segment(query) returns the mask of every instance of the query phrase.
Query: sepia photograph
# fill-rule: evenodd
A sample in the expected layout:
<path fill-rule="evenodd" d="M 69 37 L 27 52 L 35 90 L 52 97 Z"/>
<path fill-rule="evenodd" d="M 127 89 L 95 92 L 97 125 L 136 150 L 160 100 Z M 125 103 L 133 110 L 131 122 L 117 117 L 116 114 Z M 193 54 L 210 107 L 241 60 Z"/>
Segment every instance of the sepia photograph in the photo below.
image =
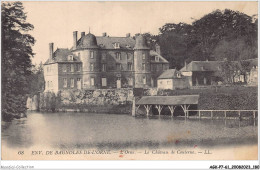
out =
<path fill-rule="evenodd" d="M 258 1 L 252 1 L 142 1 L 91 1 L 1 1 L 1 160 L 173 160 L 258 160 Z M 259 163 L 248 168 L 259 169 Z M 211 169 L 219 168 L 212 163 Z"/>

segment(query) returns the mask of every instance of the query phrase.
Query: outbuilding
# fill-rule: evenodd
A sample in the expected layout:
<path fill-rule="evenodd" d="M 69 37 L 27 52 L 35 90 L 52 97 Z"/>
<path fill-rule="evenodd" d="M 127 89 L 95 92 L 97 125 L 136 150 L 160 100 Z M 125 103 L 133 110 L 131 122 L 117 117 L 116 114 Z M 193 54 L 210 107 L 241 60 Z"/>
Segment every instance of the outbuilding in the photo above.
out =
<path fill-rule="evenodd" d="M 165 71 L 158 77 L 157 82 L 158 89 L 171 89 L 169 90 L 184 89 L 189 88 L 189 83 L 187 77 L 183 76 L 180 71 L 179 71 L 175 69 L 169 69 Z"/>

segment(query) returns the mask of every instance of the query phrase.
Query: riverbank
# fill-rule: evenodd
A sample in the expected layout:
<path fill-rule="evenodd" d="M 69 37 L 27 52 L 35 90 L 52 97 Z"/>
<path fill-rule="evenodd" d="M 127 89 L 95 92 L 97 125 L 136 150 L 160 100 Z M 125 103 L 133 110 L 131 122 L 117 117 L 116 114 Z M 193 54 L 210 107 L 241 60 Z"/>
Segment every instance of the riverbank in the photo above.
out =
<path fill-rule="evenodd" d="M 57 94 L 51 93 L 43 93 L 32 99 L 28 100 L 27 107 L 33 109 L 37 108 L 41 111 L 46 111 L 53 112 L 58 111 L 87 112 L 96 113 L 119 114 L 131 114 L 133 98 L 133 89 L 98 89 L 96 90 L 72 90 L 62 91 Z M 257 87 L 237 86 L 209 86 L 193 89 L 171 90 L 142 89 L 136 98 L 137 102 L 142 96 L 157 95 L 165 96 L 178 95 L 191 95 L 195 94 L 199 95 L 198 110 L 258 110 L 257 104 L 258 98 Z M 229 117 L 237 117 L 237 113 L 233 113 L 229 112 Z M 224 112 L 214 114 L 217 116 L 222 117 L 224 116 Z M 203 112 L 201 116 L 210 114 L 210 112 Z M 246 114 L 243 112 L 242 116 Z"/>

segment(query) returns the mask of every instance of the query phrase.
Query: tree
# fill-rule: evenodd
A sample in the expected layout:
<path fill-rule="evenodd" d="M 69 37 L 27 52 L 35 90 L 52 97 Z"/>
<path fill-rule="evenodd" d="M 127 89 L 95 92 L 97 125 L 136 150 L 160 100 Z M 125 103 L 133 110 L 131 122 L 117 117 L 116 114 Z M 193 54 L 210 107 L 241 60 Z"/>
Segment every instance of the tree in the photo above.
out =
<path fill-rule="evenodd" d="M 14 117 L 19 117 L 19 115 L 26 112 L 26 95 L 29 90 L 29 85 L 28 78 L 31 74 L 31 69 L 32 65 L 31 60 L 34 54 L 33 54 L 31 46 L 34 45 L 35 39 L 27 33 L 34 28 L 32 25 L 26 22 L 26 13 L 22 10 L 24 10 L 22 2 L 2 2 L 2 6 L 1 11 L 2 17 L 1 24 L 2 22 L 2 27 L 1 31 L 2 35 L 1 39 L 2 43 L 2 49 L 1 53 L 2 57 L 2 107 L 2 119 L 6 121 L 10 120 Z"/>
<path fill-rule="evenodd" d="M 189 37 L 191 33 L 191 25 L 184 23 L 179 23 L 177 24 L 173 23 L 169 23 L 167 24 L 166 24 L 160 28 L 159 27 L 160 32 L 158 36 L 158 43 L 161 47 L 161 54 L 168 60 L 170 64 L 170 68 L 175 68 L 179 69 L 183 67 L 184 63 L 184 62 L 188 57 Z"/>
<path fill-rule="evenodd" d="M 38 66 L 36 65 L 35 64 L 32 68 L 32 73 L 30 77 L 29 76 L 30 88 L 29 93 L 31 96 L 36 95 L 40 92 L 43 92 L 44 90 L 45 84 L 43 70 L 43 66 L 42 61 Z"/>

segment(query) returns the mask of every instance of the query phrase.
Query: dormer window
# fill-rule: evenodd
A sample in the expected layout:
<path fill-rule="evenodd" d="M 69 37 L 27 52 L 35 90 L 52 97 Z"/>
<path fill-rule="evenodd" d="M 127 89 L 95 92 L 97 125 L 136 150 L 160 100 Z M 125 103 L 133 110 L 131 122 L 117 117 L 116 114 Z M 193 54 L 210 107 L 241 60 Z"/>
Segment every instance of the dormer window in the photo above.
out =
<path fill-rule="evenodd" d="M 73 55 L 69 55 L 68 57 L 68 61 L 73 61 Z"/>
<path fill-rule="evenodd" d="M 159 56 L 155 56 L 155 61 L 158 62 L 159 62 Z"/>
<path fill-rule="evenodd" d="M 114 43 L 114 47 L 115 49 L 119 49 L 120 48 L 119 43 Z"/>

